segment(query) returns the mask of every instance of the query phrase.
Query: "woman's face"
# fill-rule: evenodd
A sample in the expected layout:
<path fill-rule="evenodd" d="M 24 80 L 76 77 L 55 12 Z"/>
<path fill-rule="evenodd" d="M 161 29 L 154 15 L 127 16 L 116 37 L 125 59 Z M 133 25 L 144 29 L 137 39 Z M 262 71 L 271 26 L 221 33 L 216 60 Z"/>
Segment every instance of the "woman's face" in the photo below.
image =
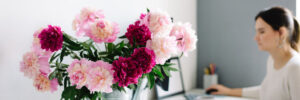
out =
<path fill-rule="evenodd" d="M 257 43 L 260 50 L 265 51 L 269 51 L 274 49 L 277 48 L 278 43 L 279 39 L 279 32 L 274 30 L 273 29 L 270 25 L 265 22 L 260 16 L 256 21 L 255 28 L 256 32 L 255 39 Z"/>

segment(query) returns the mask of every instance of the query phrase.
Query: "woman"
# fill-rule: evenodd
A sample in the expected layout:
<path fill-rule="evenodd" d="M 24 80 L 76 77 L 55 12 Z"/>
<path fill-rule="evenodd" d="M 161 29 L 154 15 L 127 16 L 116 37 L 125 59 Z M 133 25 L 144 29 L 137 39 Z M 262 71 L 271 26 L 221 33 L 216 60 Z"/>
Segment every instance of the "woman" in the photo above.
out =
<path fill-rule="evenodd" d="M 217 91 L 210 94 L 223 95 L 238 96 L 254 98 L 264 100 L 300 100 L 300 59 L 298 46 L 299 36 L 299 25 L 297 21 L 289 10 L 285 8 L 279 7 L 273 7 L 266 10 L 261 11 L 255 18 L 256 24 L 255 23 L 256 34 L 255 39 L 258 45 L 259 49 L 263 51 L 267 51 L 270 55 L 267 62 L 267 73 L 265 78 L 262 83 L 258 86 L 245 88 L 229 88 L 222 85 L 214 85 L 206 90 L 217 89 Z"/>

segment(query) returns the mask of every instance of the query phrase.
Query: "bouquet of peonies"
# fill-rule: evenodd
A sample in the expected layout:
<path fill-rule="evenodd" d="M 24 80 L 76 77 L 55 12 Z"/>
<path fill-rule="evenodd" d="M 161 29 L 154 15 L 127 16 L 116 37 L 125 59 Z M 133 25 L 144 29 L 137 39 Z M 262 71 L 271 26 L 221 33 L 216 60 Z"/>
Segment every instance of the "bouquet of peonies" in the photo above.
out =
<path fill-rule="evenodd" d="M 118 43 L 113 43 L 116 39 L 119 32 L 118 24 L 106 19 L 102 11 L 88 8 L 83 8 L 80 13 L 73 22 L 73 29 L 75 30 L 78 37 L 86 36 L 90 38 L 85 41 L 79 41 L 76 39 L 63 32 L 59 26 L 48 25 L 48 27 L 41 28 L 34 33 L 32 46 L 30 51 L 24 54 L 23 59 L 20 64 L 20 69 L 24 74 L 24 76 L 28 77 L 34 81 L 33 84 L 38 91 L 49 91 L 53 92 L 57 90 L 58 85 L 63 86 L 64 88 L 60 99 L 83 99 L 87 98 L 92 100 L 101 99 L 102 97 L 102 93 L 110 93 L 114 90 L 125 91 L 124 88 L 135 89 L 142 78 L 148 78 L 148 87 L 153 88 L 156 79 L 162 80 L 166 77 L 163 74 L 170 78 L 170 71 L 176 71 L 176 69 L 171 67 L 171 63 L 165 61 L 178 54 L 182 54 L 193 50 L 196 48 L 197 36 L 189 23 L 173 23 L 173 19 L 166 13 L 158 10 L 156 11 L 150 11 L 148 8 L 146 13 L 141 14 L 139 19 L 128 27 L 124 36 L 119 37 L 122 41 Z M 70 63 L 64 62 L 64 58 L 73 59 Z M 97 45 L 104 45 L 105 49 L 100 49 Z"/>

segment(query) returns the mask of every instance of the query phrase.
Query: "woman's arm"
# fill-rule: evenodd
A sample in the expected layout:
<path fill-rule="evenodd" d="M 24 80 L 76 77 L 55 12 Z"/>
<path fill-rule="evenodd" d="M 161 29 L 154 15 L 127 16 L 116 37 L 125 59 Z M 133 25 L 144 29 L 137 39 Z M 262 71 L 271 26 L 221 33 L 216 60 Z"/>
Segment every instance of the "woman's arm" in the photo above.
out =
<path fill-rule="evenodd" d="M 260 86 L 254 86 L 252 87 L 242 88 L 242 97 L 254 98 L 259 99 L 259 96 Z"/>
<path fill-rule="evenodd" d="M 241 97 L 242 95 L 242 88 L 233 88 L 235 89 L 231 89 L 231 91 L 227 94 L 230 96 L 234 96 Z"/>
<path fill-rule="evenodd" d="M 300 94 L 299 96 L 300 92 L 300 66 L 290 66 L 288 76 L 288 83 L 289 91 L 291 98 L 291 100 L 300 100 Z"/>
<path fill-rule="evenodd" d="M 242 95 L 242 89 L 240 88 L 233 89 L 226 87 L 222 85 L 213 85 L 207 89 L 205 90 L 213 89 L 215 89 L 219 90 L 216 92 L 212 92 L 211 94 L 216 95 L 225 95 L 234 96 L 241 97 Z"/>
<path fill-rule="evenodd" d="M 217 89 L 219 91 L 210 93 L 216 95 L 222 95 L 235 96 L 240 97 L 244 96 L 242 97 L 258 98 L 259 96 L 259 91 L 260 87 L 258 86 L 246 88 L 229 88 L 222 85 L 214 85 L 209 88 L 205 90 L 213 89 Z"/>

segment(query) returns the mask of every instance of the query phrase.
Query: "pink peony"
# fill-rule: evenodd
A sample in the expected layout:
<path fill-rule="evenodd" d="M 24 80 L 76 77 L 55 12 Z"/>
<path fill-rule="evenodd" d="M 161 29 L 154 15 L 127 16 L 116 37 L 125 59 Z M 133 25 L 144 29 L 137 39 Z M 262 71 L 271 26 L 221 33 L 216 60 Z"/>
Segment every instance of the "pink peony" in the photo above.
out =
<path fill-rule="evenodd" d="M 119 59 L 114 61 L 113 64 L 114 76 L 114 82 L 117 82 L 120 87 L 128 86 L 130 84 L 137 84 L 138 82 L 138 78 L 141 77 L 143 73 L 143 69 L 137 66 L 136 67 L 137 63 L 136 61 L 131 59 L 132 58 L 127 58 L 119 57 Z"/>
<path fill-rule="evenodd" d="M 50 56 L 48 55 L 42 55 L 32 51 L 30 52 L 26 52 L 28 53 L 24 54 L 23 59 L 20 64 L 21 66 L 20 68 L 21 72 L 24 72 L 24 76 L 26 76 L 30 78 L 34 78 L 41 73 L 43 74 L 47 74 L 50 73 L 50 66 L 48 62 L 48 60 Z"/>
<path fill-rule="evenodd" d="M 91 30 L 92 31 L 85 34 L 90 37 L 93 40 L 98 43 L 105 42 L 113 42 L 116 38 L 116 36 L 119 32 L 119 28 L 117 24 L 104 19 L 99 19 L 97 20 L 93 23 L 92 23 L 90 27 Z"/>
<path fill-rule="evenodd" d="M 34 80 L 34 83 L 33 83 L 37 90 L 43 92 L 49 91 L 53 92 L 57 90 L 58 83 L 57 79 L 55 79 L 49 80 L 47 76 L 48 75 L 42 74 L 40 74 L 36 76 Z"/>
<path fill-rule="evenodd" d="M 113 83 L 113 74 L 112 65 L 106 62 L 101 61 L 97 61 L 97 62 L 92 63 L 91 67 L 88 68 L 88 77 L 87 88 L 92 92 L 96 92 L 94 91 L 100 92 L 104 92 L 108 93 L 112 92 L 112 90 L 111 86 Z"/>
<path fill-rule="evenodd" d="M 130 26 L 127 29 L 127 33 L 126 31 L 125 35 L 129 41 L 131 45 L 132 44 L 133 46 L 134 41 L 139 45 L 146 45 L 146 41 L 150 39 L 151 39 L 151 33 L 147 26 L 144 24 L 140 24 L 140 21 L 136 21 L 135 24 L 128 25 Z"/>
<path fill-rule="evenodd" d="M 44 28 L 41 28 L 35 32 L 33 36 L 32 50 L 37 53 L 43 55 L 49 55 L 49 56 L 53 53 L 50 51 L 48 51 L 41 48 L 41 46 L 40 39 L 38 37 L 41 32 L 43 29 Z"/>
<path fill-rule="evenodd" d="M 84 86 L 86 85 L 87 79 L 87 73 L 88 75 L 87 71 L 89 66 L 90 66 L 91 62 L 86 59 L 82 58 L 84 59 L 79 60 L 75 59 L 70 65 L 67 70 L 68 74 L 70 78 L 71 85 L 77 85 L 76 88 L 79 89 Z"/>
<path fill-rule="evenodd" d="M 172 25 L 171 17 L 165 12 L 158 10 L 156 11 L 151 11 L 145 15 L 142 14 L 140 18 L 142 19 L 140 19 L 142 23 L 143 24 L 144 24 L 148 26 L 152 34 L 155 35 L 159 33 L 161 34 L 166 32 L 159 32 L 161 31 L 165 31 L 168 27 L 169 29 L 171 24 Z"/>
<path fill-rule="evenodd" d="M 191 28 L 191 24 L 187 23 L 183 24 L 182 23 L 178 23 L 174 25 L 171 31 L 171 36 L 175 36 L 177 41 L 177 45 L 180 51 L 185 52 L 191 51 L 195 49 L 196 48 L 197 36 L 195 35 L 195 31 Z"/>
<path fill-rule="evenodd" d="M 149 48 L 142 47 L 140 48 L 134 49 L 134 51 L 132 55 L 131 56 L 133 60 L 137 61 L 138 65 L 136 65 L 143 69 L 143 73 L 147 73 L 151 72 L 152 68 L 154 67 L 156 63 L 155 62 L 155 55 L 153 51 L 154 50 L 147 49 Z"/>
<path fill-rule="evenodd" d="M 49 50 L 53 52 L 58 50 L 62 48 L 63 42 L 63 34 L 60 27 L 56 26 L 48 25 L 48 28 L 44 28 L 38 36 L 38 37 L 40 40 L 41 48 L 47 50 L 47 51 Z"/>
<path fill-rule="evenodd" d="M 148 40 L 147 43 L 146 47 L 154 51 L 156 58 L 156 63 L 159 64 L 164 64 L 166 60 L 170 58 L 172 55 L 177 54 L 177 46 L 176 37 L 172 36 L 162 35 L 160 35 L 159 34 L 152 37 L 152 40 Z"/>
<path fill-rule="evenodd" d="M 90 24 L 96 21 L 96 19 L 103 19 L 105 17 L 102 11 L 101 10 L 97 10 L 90 8 L 84 8 L 80 11 L 82 12 L 78 15 L 76 17 L 73 21 L 73 29 L 76 30 L 77 36 L 82 36 L 85 32 L 85 34 L 90 32 Z"/>

